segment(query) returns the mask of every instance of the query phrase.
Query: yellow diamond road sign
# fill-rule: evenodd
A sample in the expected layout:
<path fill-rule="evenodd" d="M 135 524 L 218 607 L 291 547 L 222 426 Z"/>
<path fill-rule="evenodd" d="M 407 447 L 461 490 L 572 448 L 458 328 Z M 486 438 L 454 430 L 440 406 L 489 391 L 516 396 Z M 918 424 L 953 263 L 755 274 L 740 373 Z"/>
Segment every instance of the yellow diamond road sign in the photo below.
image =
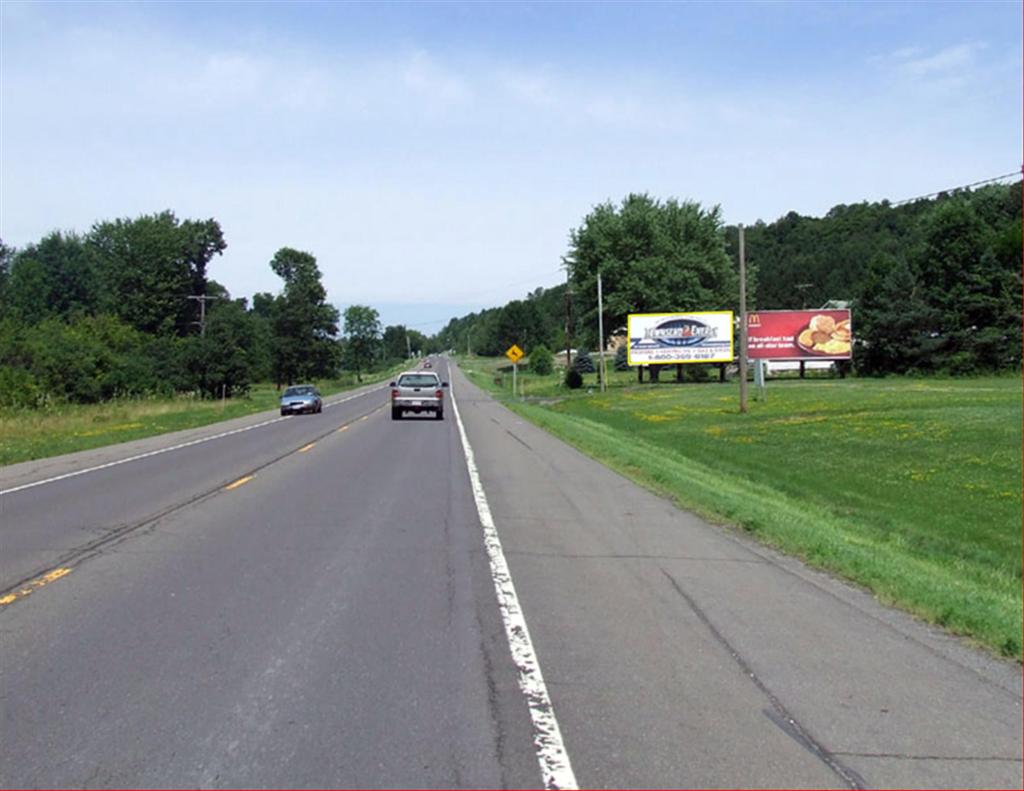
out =
<path fill-rule="evenodd" d="M 505 353 L 512 363 L 516 363 L 525 355 L 518 345 L 513 344 Z"/>

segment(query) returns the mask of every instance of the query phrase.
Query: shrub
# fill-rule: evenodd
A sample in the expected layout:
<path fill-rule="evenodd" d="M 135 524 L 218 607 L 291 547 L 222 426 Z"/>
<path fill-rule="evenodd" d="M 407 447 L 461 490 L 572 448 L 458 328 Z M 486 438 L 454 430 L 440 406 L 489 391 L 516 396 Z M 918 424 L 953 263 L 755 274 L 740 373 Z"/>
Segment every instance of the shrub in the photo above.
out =
<path fill-rule="evenodd" d="M 583 378 L 579 371 L 574 368 L 571 368 L 566 370 L 565 383 L 571 389 L 577 389 L 581 387 L 583 383 Z"/>
<path fill-rule="evenodd" d="M 596 371 L 592 358 L 588 352 L 582 350 L 577 353 L 575 360 L 573 362 L 573 369 L 581 374 L 586 373 L 593 373 Z"/>
<path fill-rule="evenodd" d="M 8 366 L 0 365 L 0 407 L 13 408 L 35 408 L 41 405 L 44 399 L 44 394 L 35 379 L 28 371 Z"/>
<path fill-rule="evenodd" d="M 529 362 L 531 372 L 538 375 L 548 375 L 552 373 L 553 367 L 552 356 L 547 347 L 542 344 L 534 348 L 531 352 Z"/>

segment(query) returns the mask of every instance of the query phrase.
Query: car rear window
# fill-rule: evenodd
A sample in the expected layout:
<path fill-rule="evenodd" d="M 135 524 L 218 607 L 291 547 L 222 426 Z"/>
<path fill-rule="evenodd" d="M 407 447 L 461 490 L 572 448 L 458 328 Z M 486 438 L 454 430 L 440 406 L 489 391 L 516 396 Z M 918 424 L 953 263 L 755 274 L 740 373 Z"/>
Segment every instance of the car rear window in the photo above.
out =
<path fill-rule="evenodd" d="M 401 376 L 398 381 L 399 387 L 436 387 L 438 382 L 436 376 L 427 374 L 413 374 Z"/>

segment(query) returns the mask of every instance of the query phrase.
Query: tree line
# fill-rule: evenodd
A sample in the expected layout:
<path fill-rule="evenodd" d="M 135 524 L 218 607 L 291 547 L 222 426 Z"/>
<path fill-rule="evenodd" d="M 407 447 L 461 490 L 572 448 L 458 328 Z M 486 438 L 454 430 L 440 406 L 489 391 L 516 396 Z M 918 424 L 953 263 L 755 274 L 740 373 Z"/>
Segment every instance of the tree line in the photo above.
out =
<path fill-rule="evenodd" d="M 0 244 L 0 407 L 36 407 L 55 402 L 89 403 L 116 397 L 192 393 L 202 397 L 229 397 L 244 394 L 256 381 L 273 381 L 279 386 L 303 380 L 334 377 L 344 369 L 360 375 L 427 346 L 424 335 L 398 327 L 382 328 L 375 308 L 353 304 L 342 314 L 328 302 L 316 258 L 308 252 L 282 246 L 268 264 L 282 282 L 279 294 L 257 293 L 250 299 L 232 297 L 226 288 L 206 275 L 211 260 L 227 248 L 217 220 L 179 220 L 171 210 L 130 219 L 97 222 L 86 234 L 56 231 L 19 250 Z"/>
<path fill-rule="evenodd" d="M 945 372 L 959 374 L 1017 369 L 1021 363 L 1021 181 L 949 193 L 900 205 L 883 202 L 836 206 L 823 217 L 808 217 L 792 212 L 772 223 L 759 222 L 745 229 L 748 308 L 760 310 L 814 308 L 833 300 L 850 303 L 855 329 L 854 368 L 864 374 Z M 617 204 L 598 204 L 570 234 L 570 245 L 564 260 L 568 283 L 534 291 L 503 306 L 452 319 L 438 334 L 443 346 L 489 355 L 500 354 L 514 342 L 528 352 L 537 346 L 598 348 L 596 278 L 600 270 L 603 285 L 605 342 L 625 326 L 628 313 L 738 309 L 738 227 L 724 225 L 718 207 L 707 209 L 692 201 L 662 200 L 634 193 Z"/>
<path fill-rule="evenodd" d="M 115 397 L 186 392 L 207 397 L 241 395 L 257 380 L 286 384 L 351 371 L 357 376 L 405 357 L 450 348 L 497 356 L 514 343 L 525 349 L 595 348 L 625 326 L 628 313 L 738 309 L 738 228 L 723 224 L 719 208 L 633 193 L 617 204 L 599 203 L 570 232 L 565 284 L 535 290 L 504 305 L 453 318 L 433 337 L 400 325 L 382 327 L 375 308 L 353 304 L 342 313 L 328 302 L 316 258 L 309 252 L 282 246 L 268 264 L 282 282 L 279 292 L 238 299 L 206 274 L 211 261 L 227 248 L 217 220 L 179 220 L 172 211 L 95 223 L 86 234 L 56 231 L 19 250 L 0 244 L 0 406 L 37 406 L 52 402 L 93 402 Z M 854 368 L 864 374 L 949 372 L 960 375 L 1021 367 L 1021 181 L 961 191 L 895 206 L 886 201 L 837 206 L 820 218 L 791 213 L 772 223 L 758 222 L 745 230 L 750 309 L 815 308 L 833 299 L 848 302 L 855 313 Z M 605 339 L 597 339 L 597 272 L 603 277 Z"/>

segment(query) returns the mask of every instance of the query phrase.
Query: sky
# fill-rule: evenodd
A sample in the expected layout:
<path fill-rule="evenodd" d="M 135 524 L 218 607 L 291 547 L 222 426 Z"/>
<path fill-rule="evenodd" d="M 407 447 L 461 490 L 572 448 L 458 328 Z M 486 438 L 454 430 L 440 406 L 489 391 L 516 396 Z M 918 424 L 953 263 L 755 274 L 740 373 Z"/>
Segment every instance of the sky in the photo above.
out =
<path fill-rule="evenodd" d="M 836 204 L 912 197 L 1020 170 L 1022 154 L 1022 7 L 1020 2 L 499 3 L 0 2 L 0 239 L 19 248 L 55 230 L 86 232 L 97 221 L 173 210 L 180 219 L 218 219 L 229 247 L 208 269 L 236 297 L 281 288 L 268 263 L 281 246 L 315 254 L 333 305 L 371 304 L 386 325 L 403 323 L 431 335 L 449 319 L 561 283 L 570 234 L 596 205 L 638 192 L 719 207 L 724 223 L 770 222 L 791 211 L 819 217 Z"/>

